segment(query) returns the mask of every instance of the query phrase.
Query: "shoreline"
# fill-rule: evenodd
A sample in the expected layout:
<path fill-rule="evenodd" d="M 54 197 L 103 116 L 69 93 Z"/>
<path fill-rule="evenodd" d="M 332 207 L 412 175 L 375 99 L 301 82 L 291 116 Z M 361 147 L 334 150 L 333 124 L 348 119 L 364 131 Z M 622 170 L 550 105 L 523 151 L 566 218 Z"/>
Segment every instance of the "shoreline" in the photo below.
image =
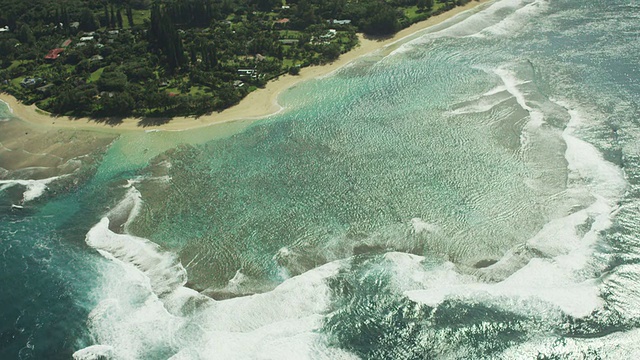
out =
<path fill-rule="evenodd" d="M 101 131 L 115 133 L 121 133 L 135 131 L 139 132 L 151 130 L 172 131 L 181 131 L 241 120 L 259 120 L 278 113 L 285 109 L 278 103 L 278 95 L 302 82 L 326 76 L 359 58 L 385 48 L 428 28 L 439 24 L 463 12 L 470 10 L 492 0 L 473 0 L 467 4 L 454 8 L 444 13 L 414 24 L 398 32 L 394 36 L 379 40 L 365 38 L 362 34 L 358 34 L 359 44 L 348 52 L 343 54 L 334 62 L 324 65 L 306 67 L 301 69 L 300 74 L 295 76 L 287 74 L 268 82 L 265 87 L 251 92 L 237 104 L 220 112 L 210 114 L 197 117 L 193 116 L 178 116 L 161 125 L 145 126 L 140 125 L 141 118 L 126 118 L 117 124 L 110 124 L 99 119 L 85 118 L 74 118 L 66 116 L 54 117 L 39 109 L 34 105 L 24 105 L 14 97 L 5 93 L 0 93 L 0 100 L 8 105 L 11 113 L 22 121 L 39 126 L 52 128 Z"/>

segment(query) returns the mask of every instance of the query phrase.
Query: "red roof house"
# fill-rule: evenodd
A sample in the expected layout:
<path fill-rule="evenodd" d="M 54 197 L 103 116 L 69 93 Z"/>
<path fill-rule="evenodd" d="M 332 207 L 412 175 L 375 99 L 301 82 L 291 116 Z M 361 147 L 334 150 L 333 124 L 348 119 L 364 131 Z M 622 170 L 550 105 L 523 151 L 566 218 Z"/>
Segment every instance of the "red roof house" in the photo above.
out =
<path fill-rule="evenodd" d="M 49 51 L 49 52 L 44 58 L 48 60 L 53 60 L 57 59 L 64 50 L 63 48 L 56 48 Z"/>

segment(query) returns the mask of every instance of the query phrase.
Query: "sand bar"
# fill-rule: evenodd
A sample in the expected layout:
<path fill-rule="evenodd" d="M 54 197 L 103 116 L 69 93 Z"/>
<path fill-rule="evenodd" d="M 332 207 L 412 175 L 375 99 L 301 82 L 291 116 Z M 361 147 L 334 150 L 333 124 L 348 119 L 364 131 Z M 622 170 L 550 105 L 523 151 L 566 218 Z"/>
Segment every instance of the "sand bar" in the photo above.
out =
<path fill-rule="evenodd" d="M 15 116 L 25 121 L 38 126 L 90 130 L 119 133 L 133 131 L 142 131 L 154 129 L 173 131 L 185 130 L 242 119 L 259 119 L 277 113 L 283 109 L 277 102 L 278 97 L 284 90 L 288 89 L 301 82 L 327 75 L 342 67 L 358 58 L 395 43 L 429 27 L 436 25 L 460 13 L 471 9 L 490 0 L 471 1 L 467 4 L 413 25 L 400 31 L 392 37 L 381 40 L 368 39 L 359 34 L 360 43 L 353 50 L 341 55 L 339 59 L 330 64 L 303 68 L 298 76 L 284 75 L 275 80 L 270 81 L 263 89 L 259 89 L 249 94 L 236 105 L 221 112 L 197 117 L 174 117 L 168 122 L 162 125 L 142 127 L 140 123 L 141 118 L 127 118 L 117 125 L 112 125 L 89 118 L 72 118 L 64 116 L 54 117 L 39 109 L 34 105 L 26 106 L 9 94 L 0 94 L 0 100 L 8 104 Z"/>

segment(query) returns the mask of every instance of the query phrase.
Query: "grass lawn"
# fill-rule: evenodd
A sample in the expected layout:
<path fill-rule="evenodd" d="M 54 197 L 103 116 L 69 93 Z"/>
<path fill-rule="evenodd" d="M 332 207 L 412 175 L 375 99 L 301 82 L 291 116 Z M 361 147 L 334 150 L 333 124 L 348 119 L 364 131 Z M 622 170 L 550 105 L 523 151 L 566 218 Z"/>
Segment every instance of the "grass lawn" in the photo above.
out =
<path fill-rule="evenodd" d="M 302 33 L 301 31 L 293 30 L 279 30 L 279 35 L 281 39 L 297 39 L 301 37 Z"/>
<path fill-rule="evenodd" d="M 135 25 L 139 25 L 143 24 L 145 19 L 150 19 L 150 10 L 132 10 L 134 23 Z M 128 22 L 125 18 L 123 22 L 126 27 L 128 27 Z"/>
<path fill-rule="evenodd" d="M 26 63 L 32 62 L 29 60 L 13 60 L 11 64 L 7 69 L 13 69 L 21 65 L 28 64 Z"/>
<path fill-rule="evenodd" d="M 36 104 L 38 108 L 46 108 L 48 105 L 52 100 L 51 98 L 48 98 L 41 101 L 40 101 Z M 42 113 L 46 114 L 46 112 L 39 109 L 36 109 L 36 112 Z"/>
<path fill-rule="evenodd" d="M 284 69 L 288 69 L 290 67 L 294 65 L 294 63 L 293 59 L 285 58 L 284 57 L 282 65 Z"/>
<path fill-rule="evenodd" d="M 64 67 L 67 72 L 68 73 L 70 74 L 74 72 L 76 67 L 76 65 L 65 65 Z"/>
<path fill-rule="evenodd" d="M 426 11 L 420 11 L 417 6 L 412 6 L 405 9 L 404 8 L 404 13 L 407 18 L 409 19 L 409 23 L 413 23 L 425 20 L 430 16 L 430 12 Z M 434 8 L 436 7 L 435 5 Z"/>
<path fill-rule="evenodd" d="M 189 94 L 192 95 L 205 95 L 207 91 L 208 90 L 204 87 L 200 86 L 192 86 L 190 89 Z"/>
<path fill-rule="evenodd" d="M 89 76 L 88 82 L 94 82 L 98 80 L 102 74 L 105 68 L 103 67 L 104 68 L 99 68 L 99 69 L 91 73 L 90 78 Z"/>
<path fill-rule="evenodd" d="M 446 3 L 436 1 L 431 12 L 425 10 L 424 12 L 420 11 L 417 6 L 412 6 L 408 7 L 403 10 L 405 15 L 409 19 L 409 23 L 413 23 L 425 20 L 434 12 L 441 8 L 446 6 Z"/>
<path fill-rule="evenodd" d="M 16 87 L 20 88 L 21 85 L 20 84 L 23 80 L 25 77 L 23 76 L 21 77 L 15 78 L 11 80 L 11 84 Z"/>

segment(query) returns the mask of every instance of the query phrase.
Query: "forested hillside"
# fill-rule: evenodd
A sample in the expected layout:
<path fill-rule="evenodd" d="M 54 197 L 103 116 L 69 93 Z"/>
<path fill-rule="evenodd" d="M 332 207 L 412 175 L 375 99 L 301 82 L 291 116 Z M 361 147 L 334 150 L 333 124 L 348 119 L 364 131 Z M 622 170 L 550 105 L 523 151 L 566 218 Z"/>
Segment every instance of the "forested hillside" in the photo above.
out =
<path fill-rule="evenodd" d="M 96 117 L 197 115 L 222 110 L 237 103 L 245 96 L 271 79 L 286 73 L 296 74 L 300 67 L 331 62 L 357 44 L 356 31 L 373 36 L 385 36 L 436 13 L 444 11 L 469 0 L 437 2 L 433 0 L 294 0 L 290 1 L 272 0 L 31 0 L 0 0 L 0 89 L 52 113 Z"/>

